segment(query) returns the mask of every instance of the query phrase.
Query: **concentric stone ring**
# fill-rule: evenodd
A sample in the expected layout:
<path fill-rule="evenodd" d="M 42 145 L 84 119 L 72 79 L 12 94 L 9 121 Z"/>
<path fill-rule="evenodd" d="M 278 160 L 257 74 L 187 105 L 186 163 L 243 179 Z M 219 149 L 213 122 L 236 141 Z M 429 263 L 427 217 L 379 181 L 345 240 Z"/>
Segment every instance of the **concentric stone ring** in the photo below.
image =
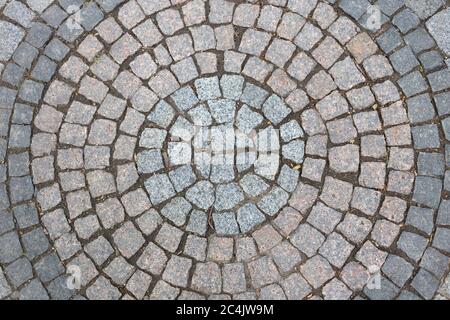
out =
<path fill-rule="evenodd" d="M 0 99 L 0 178 L 0 298 L 30 299 L 449 299 L 450 213 L 449 191 L 450 73 L 448 67 L 449 41 L 441 27 L 450 21 L 445 1 L 378 1 L 374 8 L 365 0 L 348 1 L 286 0 L 250 1 L 212 0 L 99 0 L 92 2 L 35 0 L 0 4 Z"/>
<path fill-rule="evenodd" d="M 184 226 L 188 219 L 187 230 L 203 235 L 207 232 L 207 219 L 212 218 L 216 233 L 224 235 L 233 235 L 250 231 L 265 220 L 266 216 L 274 216 L 287 204 L 290 192 L 294 191 L 300 172 L 292 168 L 302 164 L 304 156 L 304 133 L 298 121 L 293 118 L 292 111 L 278 95 L 269 93 L 238 75 L 224 74 L 220 79 L 216 76 L 196 79 L 195 84 L 196 92 L 189 86 L 184 86 L 173 93 L 167 101 L 161 100 L 148 115 L 149 125 L 142 131 L 138 145 L 144 149 L 136 154 L 138 173 L 151 175 L 144 182 L 152 204 L 161 207 L 160 213 L 177 226 Z M 176 110 L 183 113 L 176 116 Z M 168 103 L 174 103 L 175 108 Z"/>

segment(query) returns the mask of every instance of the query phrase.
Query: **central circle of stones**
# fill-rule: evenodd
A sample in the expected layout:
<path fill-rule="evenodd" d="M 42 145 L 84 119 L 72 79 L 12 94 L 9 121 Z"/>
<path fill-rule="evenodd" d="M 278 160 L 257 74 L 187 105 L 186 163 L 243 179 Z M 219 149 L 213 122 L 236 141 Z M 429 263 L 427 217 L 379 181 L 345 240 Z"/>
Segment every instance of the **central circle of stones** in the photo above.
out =
<path fill-rule="evenodd" d="M 144 184 L 153 206 L 159 208 L 160 214 L 178 227 L 185 226 L 190 231 L 204 234 L 208 217 L 212 217 L 215 232 L 222 235 L 233 235 L 249 232 L 269 217 L 273 217 L 287 204 L 290 192 L 294 190 L 298 182 L 300 165 L 304 157 L 304 133 L 294 114 L 281 97 L 245 80 L 243 76 L 225 74 L 220 79 L 216 76 L 200 78 L 195 81 L 195 91 L 189 86 L 182 87 L 165 100 L 160 100 L 148 115 L 138 143 L 140 150 L 136 155 L 137 170 L 145 179 Z"/>

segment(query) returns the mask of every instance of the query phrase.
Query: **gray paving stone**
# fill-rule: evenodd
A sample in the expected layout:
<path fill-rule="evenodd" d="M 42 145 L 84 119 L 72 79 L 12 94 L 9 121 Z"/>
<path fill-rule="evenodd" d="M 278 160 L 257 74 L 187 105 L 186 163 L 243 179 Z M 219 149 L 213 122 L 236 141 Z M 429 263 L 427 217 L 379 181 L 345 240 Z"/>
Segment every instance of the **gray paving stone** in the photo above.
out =
<path fill-rule="evenodd" d="M 97 217 L 93 215 L 89 215 L 81 218 L 79 218 L 74 222 L 75 231 L 81 239 L 88 239 L 100 229 L 100 224 Z"/>
<path fill-rule="evenodd" d="M 288 299 L 293 300 L 300 300 L 306 297 L 311 291 L 311 287 L 302 276 L 298 273 L 294 273 L 282 280 L 281 284 Z"/>
<path fill-rule="evenodd" d="M 19 65 L 27 69 L 31 68 L 31 66 L 34 60 L 37 56 L 38 55 L 38 51 L 37 49 L 26 42 L 22 42 L 17 48 L 14 53 L 13 58 L 14 61 Z M 9 57 L 14 52 L 8 53 Z"/>
<path fill-rule="evenodd" d="M 444 156 L 440 154 L 436 153 L 419 153 L 418 161 L 418 172 L 420 175 L 435 176 L 443 176 L 445 169 L 445 163 Z"/>
<path fill-rule="evenodd" d="M 2 79 L 7 82 L 13 85 L 14 86 L 18 86 L 23 77 L 25 70 L 21 67 L 16 64 L 12 63 L 8 64 L 7 64 L 3 71 L 2 75 Z"/>
<path fill-rule="evenodd" d="M 195 235 L 188 235 L 185 246 L 184 245 L 184 250 L 183 252 L 187 255 L 199 261 L 204 261 L 206 257 L 206 254 L 207 242 L 206 238 L 199 237 Z"/>
<path fill-rule="evenodd" d="M 251 27 L 255 25 L 256 20 L 258 17 L 260 10 L 259 6 L 254 4 L 242 3 L 237 6 L 234 13 L 233 20 L 233 24 L 238 26 L 245 27 Z"/>
<path fill-rule="evenodd" d="M 19 228 L 24 229 L 38 224 L 39 220 L 36 207 L 34 205 L 30 204 L 25 204 L 14 207 L 13 210 L 14 217 L 17 222 Z M 4 228 L 8 228 L 8 223 L 5 219 L 4 224 Z M 6 215 L 3 217 L 6 218 Z"/>
<path fill-rule="evenodd" d="M 233 263 L 231 264 L 225 264 L 222 270 L 223 278 L 223 291 L 227 293 L 238 293 L 246 291 L 246 282 L 244 270 L 244 265 L 239 263 Z"/>
<path fill-rule="evenodd" d="M 147 119 L 153 122 L 162 127 L 167 127 L 170 123 L 172 120 L 174 116 L 174 111 L 172 107 L 164 101 L 160 101 L 155 107 L 152 112 L 148 115 Z"/>
<path fill-rule="evenodd" d="M 178 62 L 171 67 L 172 70 L 175 74 L 179 82 L 183 84 L 188 82 L 194 79 L 198 76 L 198 72 L 196 67 L 192 58 L 185 58 L 185 59 Z"/>
<path fill-rule="evenodd" d="M 276 282 L 280 276 L 276 268 L 276 267 L 271 258 L 265 256 L 253 261 L 248 264 L 248 268 L 250 275 L 251 280 L 254 287 L 259 288 L 272 283 Z"/>
<path fill-rule="evenodd" d="M 66 260 L 72 257 L 78 252 L 81 250 L 81 245 L 76 236 L 74 232 L 70 232 L 72 233 L 66 233 L 60 237 L 54 242 L 54 246 L 61 260 Z"/>
<path fill-rule="evenodd" d="M 159 280 L 155 287 L 150 296 L 150 299 L 159 300 L 175 300 L 175 299 L 178 295 L 180 290 L 177 288 L 171 286 L 162 280 Z"/>
<path fill-rule="evenodd" d="M 125 283 L 129 278 L 132 274 L 135 268 L 132 265 L 128 264 L 126 260 L 122 257 L 116 257 L 105 269 L 105 271 L 108 276 L 110 276 L 113 282 L 120 285 L 124 285 Z"/>
<path fill-rule="evenodd" d="M 192 289 L 199 291 L 206 294 L 220 293 L 222 286 L 222 280 L 221 273 L 219 267 L 216 263 L 212 262 L 205 263 L 197 263 L 195 267 L 194 273 L 192 277 L 192 281 L 191 285 Z"/>
<path fill-rule="evenodd" d="M 205 4 L 201 1 L 196 0 L 186 4 L 182 7 L 182 11 L 184 19 L 185 24 L 188 26 L 200 23 L 204 21 L 206 17 L 205 16 Z"/>
<path fill-rule="evenodd" d="M 425 270 L 421 268 L 414 278 L 411 284 L 413 288 L 417 290 L 425 299 L 431 299 L 437 290 L 439 285 L 439 281 L 431 274 Z"/>
<path fill-rule="evenodd" d="M 234 235 L 239 233 L 239 227 L 234 213 L 232 212 L 222 212 L 220 213 L 214 213 L 213 215 L 213 219 L 216 232 L 220 235 Z"/>
<path fill-rule="evenodd" d="M 69 108 L 66 114 L 65 121 L 67 122 L 81 124 L 86 125 L 90 123 L 96 111 L 97 110 L 95 106 L 84 104 L 77 101 L 74 101 Z"/>
<path fill-rule="evenodd" d="M 101 170 L 94 170 L 96 171 L 91 171 L 86 174 L 87 181 L 89 186 L 90 194 L 91 192 L 92 197 L 96 198 L 97 197 L 102 196 L 116 192 L 116 187 L 114 182 L 114 178 L 112 174 Z"/>
<path fill-rule="evenodd" d="M 142 45 L 133 37 L 129 34 L 125 34 L 116 41 L 112 46 L 110 50 L 111 55 L 116 62 L 121 63 L 126 60 L 126 59 L 137 51 Z M 140 31 L 139 26 L 134 29 L 139 39 Z M 140 38 L 140 40 L 146 44 L 147 43 Z M 140 25 L 143 26 L 144 24 Z M 146 31 L 141 31 L 144 32 Z M 147 42 L 147 38 L 146 39 Z"/>
<path fill-rule="evenodd" d="M 289 196 L 287 192 L 282 189 L 278 187 L 273 187 L 257 204 L 260 209 L 267 214 L 271 216 L 275 215 L 283 206 L 287 204 Z"/>
<path fill-rule="evenodd" d="M 240 187 L 235 183 L 228 184 L 222 184 L 217 186 L 216 191 L 216 199 L 213 207 L 217 210 L 226 210 L 231 209 L 244 200 L 244 196 L 242 191 Z"/>
<path fill-rule="evenodd" d="M 191 166 L 187 165 L 188 166 L 183 166 L 176 169 L 170 172 L 169 173 L 169 177 L 173 184 L 175 189 L 179 192 L 190 186 L 195 182 L 196 178 Z"/>
<path fill-rule="evenodd" d="M 49 297 L 45 289 L 40 281 L 36 279 L 34 279 L 19 291 L 19 299 L 22 300 L 49 300 Z"/>
<path fill-rule="evenodd" d="M 424 29 L 420 27 L 414 31 L 405 36 L 405 41 L 412 49 L 415 53 L 418 53 L 431 48 L 435 45 L 435 42 L 425 29 Z"/>
<path fill-rule="evenodd" d="M 372 224 L 370 220 L 350 213 L 347 213 L 341 223 L 337 226 L 337 230 L 338 230 L 347 238 L 353 242 L 360 244 L 366 237 L 369 233 L 372 228 Z"/>
<path fill-rule="evenodd" d="M 173 62 L 173 60 L 170 54 L 166 48 L 163 44 L 161 44 L 157 46 L 154 51 L 155 57 L 155 62 L 157 62 L 157 64 L 164 66 L 168 66 L 169 64 Z"/>
<path fill-rule="evenodd" d="M 145 294 L 147 291 L 149 286 L 152 279 L 149 275 L 139 270 L 138 269 L 131 277 L 128 281 L 126 287 L 137 299 L 143 299 Z"/>
<path fill-rule="evenodd" d="M 156 242 L 160 245 L 167 250 L 171 252 L 175 252 L 175 251 L 179 245 L 179 243 L 183 234 L 183 232 L 177 228 L 170 225 L 166 223 L 164 223 L 158 233 L 155 239 Z"/>
<path fill-rule="evenodd" d="M 187 224 L 186 230 L 202 235 L 204 235 L 206 231 L 207 225 L 207 217 L 205 212 L 197 210 L 193 210 L 191 213 L 188 225 Z"/>
<path fill-rule="evenodd" d="M 99 236 L 99 237 L 93 240 L 85 246 L 84 250 L 94 261 L 97 265 L 102 265 L 114 252 L 114 250 L 108 240 L 102 236 Z"/>
<path fill-rule="evenodd" d="M 369 241 L 366 241 L 359 250 L 355 256 L 356 260 L 360 261 L 366 268 L 380 268 L 383 264 L 388 254 L 384 251 L 380 250 L 376 247 Z"/>
<path fill-rule="evenodd" d="M 161 214 L 173 222 L 177 227 L 185 224 L 186 218 L 192 207 L 190 203 L 181 197 L 175 197 L 167 204 L 164 207 L 161 211 Z"/>
<path fill-rule="evenodd" d="M 248 54 L 259 56 L 263 50 L 267 47 L 271 37 L 268 33 L 260 31 L 253 29 L 247 29 L 244 33 L 240 44 L 239 51 Z"/>
<path fill-rule="evenodd" d="M 418 261 L 422 256 L 425 249 L 427 245 L 427 240 L 424 238 L 416 234 L 408 232 L 403 232 L 400 237 L 397 243 L 397 247 L 398 247 L 408 255 L 412 260 Z"/>
<path fill-rule="evenodd" d="M 44 256 L 38 261 L 34 265 L 35 270 L 37 275 L 43 282 L 47 282 L 52 280 L 64 273 L 65 270 L 61 262 L 56 253 L 52 252 Z"/>
<path fill-rule="evenodd" d="M 141 215 L 135 220 L 139 228 L 143 233 L 143 234 L 147 236 L 153 233 L 162 222 L 162 219 L 158 213 L 154 209 L 150 209 L 143 214 Z"/>
<path fill-rule="evenodd" d="M 331 232 L 340 220 L 342 214 L 330 208 L 321 203 L 319 203 L 313 207 L 307 221 L 317 228 L 323 232 L 327 234 L 331 233 Z"/>
<path fill-rule="evenodd" d="M 188 283 L 189 273 L 190 269 L 192 265 L 192 260 L 182 257 L 172 256 L 170 260 L 168 261 L 164 272 L 162 278 L 169 283 L 181 287 L 186 287 Z"/>
<path fill-rule="evenodd" d="M 382 50 L 386 53 L 390 53 L 391 52 L 402 44 L 402 38 L 398 31 L 393 27 L 392 27 L 380 35 L 377 39 L 377 41 Z"/>
<path fill-rule="evenodd" d="M 278 23 L 280 19 L 283 12 L 281 8 L 269 5 L 264 5 L 261 9 L 257 24 L 257 27 L 263 29 L 267 31 L 272 32 L 276 31 Z"/>
<path fill-rule="evenodd" d="M 158 150 L 147 150 L 142 152 L 137 155 L 137 163 L 138 171 L 142 173 L 153 173 L 160 170 L 160 169 L 164 168 L 163 160 L 161 152 Z"/>
<path fill-rule="evenodd" d="M 155 243 L 150 242 L 145 249 L 137 261 L 137 265 L 141 268 L 151 273 L 152 274 L 157 275 L 161 274 L 164 269 L 166 262 L 168 259 L 166 255 L 163 250 L 154 244 Z"/>
<path fill-rule="evenodd" d="M 442 50 L 448 54 L 450 51 L 450 45 L 449 40 L 442 28 L 442 25 L 448 24 L 449 16 L 449 10 L 443 10 L 432 17 L 427 23 L 427 27 L 431 34 L 436 40 L 439 46 Z M 434 1 L 433 4 L 439 4 L 439 1 Z"/>
<path fill-rule="evenodd" d="M 424 79 L 418 71 L 415 71 L 401 78 L 398 82 L 404 93 L 409 97 L 415 95 L 424 91 L 427 89 L 427 85 Z"/>
<path fill-rule="evenodd" d="M 411 0 L 406 0 L 405 2 L 408 7 L 415 11 L 420 18 L 423 19 L 427 18 L 437 11 L 444 3 L 442 0 L 434 0 L 423 3 Z"/>
<path fill-rule="evenodd" d="M 43 253 L 49 248 L 49 243 L 45 234 L 42 228 L 37 228 L 25 234 L 21 237 L 25 252 L 25 255 L 31 260 Z"/>
<path fill-rule="evenodd" d="M 393 21 L 394 24 L 399 28 L 402 33 L 406 33 L 411 30 L 415 28 L 420 23 L 420 19 L 411 11 L 413 10 L 405 9 L 394 16 Z"/>
<path fill-rule="evenodd" d="M 380 284 L 380 285 L 383 289 L 384 290 L 379 290 L 374 288 L 370 289 L 366 286 L 365 290 L 364 288 L 364 293 L 372 300 L 382 300 L 393 299 L 398 293 L 400 289 L 391 282 L 384 277 L 381 277 Z"/>
<path fill-rule="evenodd" d="M 446 252 L 450 252 L 450 246 L 448 245 L 448 241 L 450 237 L 450 233 L 448 229 L 442 228 L 437 228 L 436 231 L 435 236 L 433 240 L 433 246 L 438 249 L 440 249 Z"/>
<path fill-rule="evenodd" d="M 429 177 L 417 176 L 413 196 L 413 201 L 426 205 L 432 208 L 437 208 L 439 204 L 440 195 L 442 188 L 442 182 L 435 178 Z"/>
<path fill-rule="evenodd" d="M 23 251 L 17 235 L 15 232 L 10 232 L 0 236 L 0 243 L 2 243 L 2 248 L 0 251 L 0 260 L 4 263 L 8 263 L 13 261 L 21 255 Z"/>
<path fill-rule="evenodd" d="M 86 298 L 127 299 L 188 297 L 218 299 L 241 298 L 337 299 L 361 298 L 350 292 L 363 290 L 365 299 L 433 298 L 448 267 L 448 237 L 445 194 L 449 185 L 441 148 L 441 137 L 434 118 L 441 117 L 444 139 L 450 136 L 447 102 L 448 73 L 444 68 L 445 37 L 442 29 L 447 11 L 439 0 L 426 5 L 410 1 L 379 1 L 383 23 L 390 19 L 394 23 L 374 38 L 349 19 L 337 13 L 331 4 L 309 0 L 272 0 L 260 6 L 254 2 L 236 5 L 222 0 L 202 1 L 132 1 L 117 9 L 118 18 L 103 16 L 115 9 L 122 0 L 105 0 L 83 7 L 81 27 L 72 31 L 65 12 L 72 1 L 61 1 L 57 7 L 46 0 L 27 0 L 32 12 L 20 2 L 8 3 L 5 15 L 11 22 L 2 21 L 9 47 L 0 48 L 0 72 L 7 88 L 0 89 L 1 103 L 0 150 L 0 208 L 12 207 L 11 212 L 0 212 L 0 242 L 7 243 L 0 259 L 7 267 L 0 291 L 1 298 L 11 295 L 10 285 L 23 286 L 16 297 L 68 299 L 75 293 L 65 289 L 64 260 L 82 267 Z M 235 110 L 241 131 L 250 131 L 262 125 L 261 113 L 281 132 L 283 162 L 276 156 L 263 158 L 253 154 L 255 175 L 250 172 L 251 164 L 204 165 L 201 159 L 218 160 L 219 156 L 193 151 L 190 144 L 165 140 L 184 126 L 182 118 L 204 127 L 225 123 L 236 125 Z M 363 25 L 369 1 L 341 1 L 336 6 Z M 364 289 L 368 276 L 366 268 L 381 267 L 389 255 L 381 281 L 383 290 Z M 180 137 L 193 142 L 194 148 L 208 147 L 203 133 L 188 132 Z M 194 263 L 182 268 L 177 261 L 191 261 L 178 254 L 200 261 L 216 260 L 202 271 Z M 43 285 L 24 271 L 30 266 L 20 255 L 28 254 Z M 67 56 L 70 48 L 52 36 L 52 28 L 58 29 L 54 34 L 68 42 L 76 41 L 76 56 Z M 231 236 L 252 231 L 252 237 L 224 238 L 203 238 L 211 232 Z M 254 148 L 252 140 L 233 136 L 239 148 Z M 402 258 L 405 263 L 391 263 L 392 247 Z M 273 224 L 256 230 L 265 220 L 265 214 L 274 216 Z M 412 259 L 421 265 L 415 277 L 408 266 Z M 336 177 L 324 176 L 326 157 Z M 362 70 L 377 84 L 366 86 Z M 264 160 L 274 164 L 270 172 L 262 170 Z M 230 185 L 235 187 L 235 200 L 226 195 Z M 321 295 L 311 294 L 311 287 L 323 287 Z M 32 22 L 31 16 L 42 13 L 42 22 Z M 415 293 L 398 288 L 409 282 Z M 141 156 L 154 150 L 158 160 Z M 47 254 L 50 238 L 57 252 Z M 24 238 L 20 242 L 14 230 L 14 222 Z M 95 28 L 95 35 L 82 36 L 83 31 Z M 342 57 L 343 45 L 354 58 Z M 165 163 L 171 166 L 161 175 L 152 172 L 163 169 Z M 150 163 L 158 165 L 150 171 L 141 169 Z M 58 79 L 53 80 L 56 64 L 60 65 Z M 352 253 L 360 263 L 345 261 Z M 25 32 L 19 25 L 31 27 L 24 43 Z M 28 203 L 35 195 L 39 209 Z M 186 153 L 182 164 L 175 151 Z M 114 250 L 132 261 L 114 257 Z M 432 18 L 420 27 L 419 18 Z M 357 177 L 360 188 L 348 183 Z M 291 274 L 306 255 L 308 260 Z M 135 162 L 145 174 L 141 180 Z M 128 289 L 124 297 L 116 286 Z M 436 229 L 430 249 L 428 238 Z M 145 245 L 149 236 L 157 243 Z M 44 105 L 33 111 L 42 98 Z M 152 50 L 143 54 L 142 45 Z M 106 277 L 97 277 L 102 268 Z M 296 87 L 299 80 L 306 89 Z M 115 97 L 117 93 L 131 102 Z M 261 152 L 268 146 L 257 145 Z M 435 298 L 445 297 L 442 290 Z M 24 151 L 30 148 L 32 159 Z M 353 152 L 339 152 L 352 147 Z M 145 271 L 135 272 L 135 265 Z M 344 96 L 335 89 L 347 91 Z"/>
<path fill-rule="evenodd" d="M 100 300 L 117 300 L 122 295 L 117 288 L 113 286 L 109 280 L 102 276 L 101 276 L 87 289 L 86 294 L 89 299 Z"/>
<path fill-rule="evenodd" d="M 299 176 L 299 172 L 285 165 L 281 168 L 280 173 L 277 182 L 283 189 L 289 192 L 290 192 L 294 191 L 297 185 L 298 180 Z"/>
<path fill-rule="evenodd" d="M 329 280 L 334 276 L 334 272 L 331 267 L 331 266 L 325 259 L 318 255 L 316 255 L 301 266 L 300 271 L 307 281 L 315 288 L 319 287 L 324 283 Z"/>
<path fill-rule="evenodd" d="M 150 199 L 153 204 L 158 204 L 174 196 L 175 195 L 175 191 L 167 175 L 162 174 L 158 174 L 153 176 L 146 180 L 145 187 L 150 196 Z"/>
<path fill-rule="evenodd" d="M 55 239 L 71 230 L 71 228 L 68 222 L 62 209 L 57 209 L 46 214 L 42 218 L 42 222 L 46 229 L 51 239 Z"/>
<path fill-rule="evenodd" d="M 265 300 L 285 300 L 286 298 L 284 293 L 281 287 L 277 284 L 272 284 L 261 288 L 260 293 L 260 299 Z"/>
<path fill-rule="evenodd" d="M 52 39 L 46 47 L 44 51 L 44 55 L 45 54 L 52 59 L 56 61 L 60 61 L 66 56 L 69 51 L 69 48 L 63 43 L 60 40 L 56 39 Z"/>
<path fill-rule="evenodd" d="M 294 232 L 290 238 L 291 243 L 309 257 L 312 257 L 317 251 L 325 240 L 325 237 L 318 231 L 309 225 L 307 224 L 301 224 L 298 229 Z"/>
<path fill-rule="evenodd" d="M 4 40 L 0 48 L 0 60 L 4 61 L 8 60 L 13 54 L 16 49 L 23 38 L 25 34 L 22 28 L 16 26 L 9 22 L 5 21 L 1 21 L 0 26 L 0 32 Z"/>
<path fill-rule="evenodd" d="M 427 248 L 425 252 L 421 261 L 420 266 L 433 273 L 436 277 L 441 278 L 444 274 L 448 268 L 449 264 L 449 258 L 444 255 L 435 249 L 433 248 Z"/>
<path fill-rule="evenodd" d="M 61 196 L 60 192 L 59 187 L 56 183 L 47 187 L 40 189 L 37 193 L 36 198 L 40 205 L 42 210 L 47 210 L 52 208 L 59 204 L 61 201 Z"/>
<path fill-rule="evenodd" d="M 294 43 L 300 48 L 306 51 L 308 51 L 316 45 L 319 40 L 323 37 L 323 34 L 321 30 L 312 24 L 308 22 L 303 26 L 303 27 L 299 33 L 297 35 L 294 40 Z"/>
<path fill-rule="evenodd" d="M 351 252 L 354 248 L 354 246 L 347 242 L 343 237 L 336 233 L 332 233 L 326 240 L 323 244 L 319 250 L 319 253 L 323 256 L 333 265 L 340 268 L 344 265 Z"/>
<path fill-rule="evenodd" d="M 36 82 L 32 80 L 25 80 L 22 85 L 19 92 L 19 97 L 24 100 L 32 103 L 37 104 L 41 98 L 43 90 L 44 89 L 43 84 Z"/>

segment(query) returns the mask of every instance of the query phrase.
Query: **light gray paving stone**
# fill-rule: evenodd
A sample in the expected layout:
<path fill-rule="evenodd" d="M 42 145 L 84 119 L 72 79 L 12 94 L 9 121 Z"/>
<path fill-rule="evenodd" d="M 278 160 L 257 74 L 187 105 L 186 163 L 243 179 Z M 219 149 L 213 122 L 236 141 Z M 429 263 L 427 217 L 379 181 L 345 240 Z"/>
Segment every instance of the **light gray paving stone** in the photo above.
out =
<path fill-rule="evenodd" d="M 149 272 L 154 275 L 160 275 L 164 269 L 166 263 L 168 259 L 166 255 L 163 250 L 154 244 L 155 243 L 150 242 L 146 247 L 141 255 L 137 261 L 137 265 L 144 270 Z"/>
<path fill-rule="evenodd" d="M 308 296 L 311 291 L 311 287 L 303 277 L 298 273 L 292 273 L 291 275 L 282 280 L 281 284 L 288 299 L 293 300 L 299 300 L 303 299 Z"/>
<path fill-rule="evenodd" d="M 187 255 L 199 261 L 204 261 L 206 257 L 206 254 L 207 242 L 206 238 L 195 236 L 197 235 L 188 235 L 185 246 L 184 245 L 184 250 L 183 252 Z"/>
<path fill-rule="evenodd" d="M 179 245 L 183 232 L 179 229 L 168 224 L 169 223 L 164 223 L 158 233 L 155 239 L 155 241 L 165 249 L 171 252 L 175 252 Z"/>
<path fill-rule="evenodd" d="M 13 54 L 16 49 L 23 38 L 25 34 L 22 28 L 16 26 L 9 22 L 5 21 L 1 21 L 0 26 L 0 30 L 2 37 L 5 41 L 3 41 L 0 50 L 0 60 L 4 61 L 8 60 Z"/>
<path fill-rule="evenodd" d="M 278 272 L 274 263 L 271 258 L 267 256 L 263 256 L 253 261 L 248 264 L 248 268 L 250 275 L 251 281 L 254 287 L 259 288 L 264 286 L 275 282 L 279 280 L 280 276 Z"/>
<path fill-rule="evenodd" d="M 216 232 L 220 235 L 234 235 L 239 233 L 239 228 L 238 223 L 236 220 L 235 213 L 231 212 L 222 212 L 220 213 L 214 213 L 213 215 L 213 219 Z"/>
<path fill-rule="evenodd" d="M 306 51 L 308 51 L 314 47 L 320 40 L 323 36 L 323 34 L 321 30 L 312 24 L 308 22 L 306 22 L 301 30 L 297 35 L 294 40 L 294 43 L 300 48 Z"/>
<path fill-rule="evenodd" d="M 190 269 L 192 265 L 192 261 L 190 259 L 173 255 L 167 263 L 165 270 L 162 276 L 163 279 L 169 283 L 181 287 L 186 287 L 188 283 L 189 273 Z"/>
<path fill-rule="evenodd" d="M 195 267 L 191 282 L 192 289 L 199 291 L 206 294 L 210 294 L 219 293 L 222 287 L 222 280 L 221 273 L 219 267 L 216 263 L 212 262 L 207 262 L 205 263 L 197 263 Z"/>
<path fill-rule="evenodd" d="M 325 259 L 318 255 L 316 255 L 301 266 L 300 271 L 307 281 L 315 288 L 319 287 L 334 276 L 334 272 L 331 266 Z"/>

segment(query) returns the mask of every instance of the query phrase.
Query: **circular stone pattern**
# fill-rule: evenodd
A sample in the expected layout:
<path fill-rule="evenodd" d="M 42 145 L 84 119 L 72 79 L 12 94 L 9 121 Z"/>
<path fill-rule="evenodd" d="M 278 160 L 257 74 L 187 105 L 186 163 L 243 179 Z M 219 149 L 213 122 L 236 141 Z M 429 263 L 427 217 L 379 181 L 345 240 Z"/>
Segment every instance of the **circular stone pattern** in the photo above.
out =
<path fill-rule="evenodd" d="M 61 1 L 11 1 L 0 8 L 0 54 L 0 299 L 147 299 L 449 299 L 450 231 L 450 144 L 449 99 L 450 74 L 441 49 L 449 50 L 439 25 L 450 16 L 440 1 L 379 1 L 383 27 L 375 32 L 365 29 L 364 1 L 273 0 L 259 1 L 199 0 L 96 0 L 77 7 Z"/>
<path fill-rule="evenodd" d="M 294 190 L 299 178 L 299 169 L 304 157 L 304 133 L 292 111 L 278 95 L 272 94 L 237 75 L 223 74 L 220 80 L 217 76 L 197 79 L 194 84 L 196 93 L 189 85 L 179 89 L 168 99 L 159 101 L 149 114 L 137 144 L 144 150 L 136 152 L 137 171 L 144 177 L 144 184 L 153 207 L 160 207 L 159 213 L 178 227 L 184 226 L 188 220 L 187 229 L 202 234 L 206 233 L 206 222 L 211 211 L 215 232 L 222 235 L 234 235 L 248 232 L 266 220 L 266 216 L 273 217 L 287 204 L 289 193 Z"/>

